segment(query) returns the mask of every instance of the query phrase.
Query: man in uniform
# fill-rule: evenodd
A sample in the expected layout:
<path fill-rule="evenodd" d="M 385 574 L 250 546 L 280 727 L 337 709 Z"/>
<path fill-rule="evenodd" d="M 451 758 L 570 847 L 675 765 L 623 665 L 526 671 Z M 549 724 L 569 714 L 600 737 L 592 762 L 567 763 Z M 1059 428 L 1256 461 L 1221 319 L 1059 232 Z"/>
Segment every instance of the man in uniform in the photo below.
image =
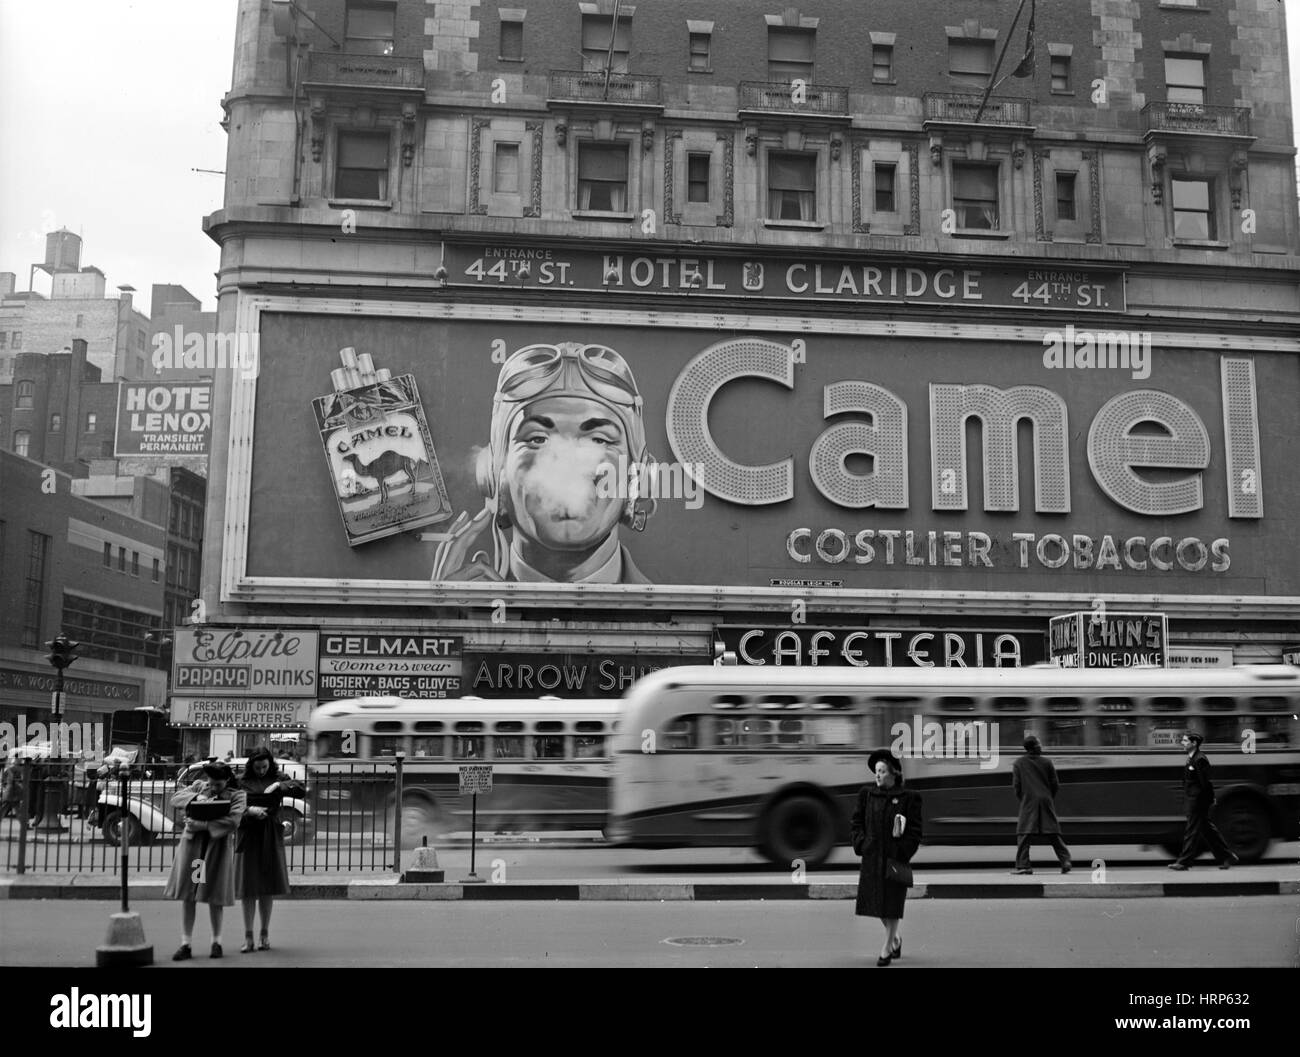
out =
<path fill-rule="evenodd" d="M 1220 868 L 1226 870 L 1240 859 L 1227 846 L 1210 816 L 1216 802 L 1210 775 L 1210 763 L 1201 750 L 1203 736 L 1196 731 L 1186 731 L 1181 738 L 1182 746 L 1188 754 L 1183 772 L 1184 793 L 1186 810 L 1186 828 L 1181 852 L 1169 869 L 1186 871 L 1199 853 L 1201 842 L 1208 844 Z"/>

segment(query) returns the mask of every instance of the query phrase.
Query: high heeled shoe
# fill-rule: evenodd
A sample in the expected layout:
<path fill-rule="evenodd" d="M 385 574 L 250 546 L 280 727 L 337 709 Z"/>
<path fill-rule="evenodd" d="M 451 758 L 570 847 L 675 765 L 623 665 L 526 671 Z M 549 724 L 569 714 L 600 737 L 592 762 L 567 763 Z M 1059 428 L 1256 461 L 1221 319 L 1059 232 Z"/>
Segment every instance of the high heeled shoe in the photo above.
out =
<path fill-rule="evenodd" d="M 256 950 L 252 932 L 246 932 L 244 935 L 244 941 L 240 949 L 240 953 L 248 953 Z"/>
<path fill-rule="evenodd" d="M 903 951 L 901 937 L 898 937 L 896 945 L 891 954 L 891 959 L 901 959 Z"/>
<path fill-rule="evenodd" d="M 268 933 L 264 931 L 260 935 L 260 940 L 257 949 L 260 951 L 267 951 L 271 949 Z"/>
<path fill-rule="evenodd" d="M 878 957 L 876 964 L 877 967 L 884 967 L 890 965 L 892 960 L 892 956 L 888 956 L 884 957 Z"/>

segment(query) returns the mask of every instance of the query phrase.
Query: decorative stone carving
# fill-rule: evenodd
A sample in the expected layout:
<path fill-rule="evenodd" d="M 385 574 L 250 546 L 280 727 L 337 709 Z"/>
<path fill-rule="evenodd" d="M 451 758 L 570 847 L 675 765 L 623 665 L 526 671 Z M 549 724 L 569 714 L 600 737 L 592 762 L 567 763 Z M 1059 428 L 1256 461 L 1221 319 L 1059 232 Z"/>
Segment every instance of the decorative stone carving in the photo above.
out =
<path fill-rule="evenodd" d="M 861 157 L 863 146 L 862 141 L 852 139 L 850 143 L 851 155 L 851 166 L 852 230 L 856 233 L 870 233 L 870 224 L 862 219 L 861 193 L 862 175 Z"/>
<path fill-rule="evenodd" d="M 1014 169 L 1022 170 L 1026 154 L 1026 148 L 1022 142 L 1018 142 L 1013 145 L 1012 154 Z"/>
<path fill-rule="evenodd" d="M 669 129 L 666 134 L 666 145 L 664 159 L 664 202 L 663 215 L 665 224 L 681 224 L 681 215 L 674 210 L 675 170 L 675 156 L 683 134 L 681 129 Z"/>
<path fill-rule="evenodd" d="M 842 140 L 837 137 L 833 137 L 830 141 L 830 151 L 831 159 L 838 162 L 841 156 Z"/>
<path fill-rule="evenodd" d="M 555 137 L 557 145 L 561 147 L 565 147 L 567 140 L 568 128 L 566 123 L 562 122 L 557 122 L 555 130 Z"/>
<path fill-rule="evenodd" d="M 920 187 L 919 164 L 919 144 L 914 141 L 907 144 L 906 148 L 909 160 L 910 208 L 910 221 L 904 229 L 904 234 L 913 236 L 920 235 Z"/>
<path fill-rule="evenodd" d="M 476 118 L 472 123 L 470 146 L 470 189 L 469 200 L 470 206 L 469 213 L 476 215 L 486 215 L 488 210 L 486 205 L 480 203 L 481 157 L 481 146 L 482 130 L 490 125 L 490 121 Z"/>
<path fill-rule="evenodd" d="M 723 212 L 716 220 L 715 225 L 719 227 L 731 227 L 734 222 L 734 135 L 729 132 L 725 133 L 719 132 L 716 139 L 722 144 L 723 164 L 723 180 L 722 184 L 723 202 Z"/>
<path fill-rule="evenodd" d="M 531 168 L 531 203 L 522 211 L 525 218 L 540 218 L 542 197 L 543 123 L 539 121 L 525 123 L 525 130 L 532 135 Z"/>
<path fill-rule="evenodd" d="M 748 127 L 745 134 L 746 150 L 747 155 L 752 157 L 756 155 L 758 139 L 757 130 Z"/>
<path fill-rule="evenodd" d="M 402 104 L 401 153 L 404 167 L 411 167 L 415 151 L 416 122 L 417 110 L 415 103 L 410 102 Z"/>
<path fill-rule="evenodd" d="M 1243 178 L 1248 166 L 1248 156 L 1246 151 L 1239 150 L 1233 152 L 1229 161 L 1229 185 L 1232 201 L 1232 209 L 1237 210 L 1242 209 Z"/>
<path fill-rule="evenodd" d="M 653 127 L 644 127 L 641 133 L 643 148 L 643 152 L 648 153 L 653 150 L 654 140 L 654 131 Z"/>
<path fill-rule="evenodd" d="M 326 133 L 327 119 L 325 100 L 321 97 L 312 97 L 310 101 L 311 141 L 312 158 L 314 162 L 321 162 L 324 138 Z"/>
<path fill-rule="evenodd" d="M 1153 200 L 1156 205 L 1163 205 L 1164 171 L 1167 158 L 1163 148 L 1153 147 L 1148 155 L 1151 172 L 1151 187 Z"/>
<path fill-rule="evenodd" d="M 933 134 L 930 138 L 929 147 L 932 163 L 936 167 L 942 164 L 943 147 L 942 137 Z"/>
<path fill-rule="evenodd" d="M 1038 241 L 1053 241 L 1053 233 L 1045 228 L 1042 180 L 1042 160 L 1046 152 L 1033 151 L 1032 166 L 1033 190 L 1035 218 L 1035 233 Z"/>
<path fill-rule="evenodd" d="M 1102 240 L 1101 232 L 1102 228 L 1100 180 L 1100 162 L 1099 151 L 1085 151 L 1083 156 L 1088 166 L 1089 172 L 1089 185 L 1091 226 L 1086 236 L 1086 243 L 1100 244 Z"/>

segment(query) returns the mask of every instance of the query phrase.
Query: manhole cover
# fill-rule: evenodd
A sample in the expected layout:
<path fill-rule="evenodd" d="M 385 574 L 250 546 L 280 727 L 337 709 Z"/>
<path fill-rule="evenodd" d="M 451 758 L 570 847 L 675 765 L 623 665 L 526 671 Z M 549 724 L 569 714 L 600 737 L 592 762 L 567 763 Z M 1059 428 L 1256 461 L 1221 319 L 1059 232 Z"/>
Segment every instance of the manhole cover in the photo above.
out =
<path fill-rule="evenodd" d="M 688 937 L 668 938 L 662 942 L 671 945 L 691 947 L 710 947 L 743 944 L 744 940 L 739 938 L 721 937 Z"/>

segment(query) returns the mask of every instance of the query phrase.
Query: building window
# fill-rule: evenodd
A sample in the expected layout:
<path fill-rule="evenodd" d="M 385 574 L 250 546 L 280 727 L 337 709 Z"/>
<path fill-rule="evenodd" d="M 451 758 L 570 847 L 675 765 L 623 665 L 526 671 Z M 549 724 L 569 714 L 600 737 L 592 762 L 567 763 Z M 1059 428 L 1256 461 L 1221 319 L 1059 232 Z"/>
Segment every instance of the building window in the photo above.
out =
<path fill-rule="evenodd" d="M 627 207 L 628 150 L 625 145 L 602 145 L 585 143 L 579 145 L 578 172 L 578 209 L 586 211 L 625 212 Z"/>
<path fill-rule="evenodd" d="M 9 334 L 7 331 L 0 331 L 0 349 L 6 348 L 8 344 Z"/>
<path fill-rule="evenodd" d="M 616 34 L 613 30 L 613 17 L 608 15 L 583 15 L 581 48 L 583 57 L 584 70 L 604 71 L 607 64 L 612 71 L 626 73 L 628 69 L 631 25 L 629 20 L 620 17 Z M 613 46 L 611 52 L 611 34 L 613 34 Z"/>
<path fill-rule="evenodd" d="M 997 182 L 998 171 L 996 166 L 954 163 L 952 168 L 953 180 L 953 207 L 956 213 L 958 227 L 968 229 L 997 230 L 999 225 Z"/>
<path fill-rule="evenodd" d="M 22 342 L 22 331 L 14 331 L 12 335 L 12 347 L 14 350 L 21 348 Z"/>
<path fill-rule="evenodd" d="M 29 531 L 29 557 L 25 588 L 22 646 L 34 648 L 40 643 L 43 615 L 43 598 L 50 537 L 37 532 Z"/>
<path fill-rule="evenodd" d="M 85 432 L 90 433 L 96 432 L 97 424 L 97 414 L 92 412 L 86 414 L 86 423 Z"/>
<path fill-rule="evenodd" d="M 707 203 L 710 199 L 710 155 L 702 153 L 693 153 L 688 155 L 688 170 L 687 174 L 688 184 L 688 201 L 694 203 Z"/>
<path fill-rule="evenodd" d="M 13 449 L 16 454 L 25 457 L 29 457 L 30 443 L 30 432 L 22 429 L 14 432 Z"/>
<path fill-rule="evenodd" d="M 521 61 L 523 57 L 523 35 L 524 25 L 522 21 L 509 20 L 500 22 L 499 59 L 510 61 Z"/>
<path fill-rule="evenodd" d="M 338 136 L 338 155 L 335 179 L 335 196 L 344 199 L 383 201 L 387 199 L 388 187 L 390 136 L 386 133 L 340 132 Z"/>
<path fill-rule="evenodd" d="M 1076 174 L 1068 172 L 1058 172 L 1055 177 L 1056 187 L 1056 208 L 1058 221 L 1077 221 L 1076 194 Z"/>
<path fill-rule="evenodd" d="M 519 190 L 519 145 L 512 143 L 499 143 L 494 146 L 493 187 L 494 193 L 506 193 L 517 194 Z"/>
<path fill-rule="evenodd" d="M 816 214 L 815 192 L 816 158 L 812 155 L 770 153 L 768 157 L 768 193 L 769 205 L 768 218 L 776 220 L 814 221 Z"/>
<path fill-rule="evenodd" d="M 82 656 L 128 664 L 145 665 L 156 663 L 159 633 L 159 616 L 81 597 L 65 592 L 63 599 L 62 625 L 67 635 L 83 643 L 80 652 Z"/>
<path fill-rule="evenodd" d="M 771 81 L 789 82 L 799 78 L 810 84 L 813 79 L 813 65 L 815 34 L 813 30 L 796 29 L 780 27 L 768 27 L 768 74 Z"/>
<path fill-rule="evenodd" d="M 32 409 L 34 402 L 34 395 L 35 387 L 33 382 L 29 381 L 21 381 L 17 383 L 15 394 L 15 407 L 19 409 Z"/>
<path fill-rule="evenodd" d="M 1071 61 L 1070 56 L 1052 56 L 1050 62 L 1051 92 L 1069 93 L 1071 89 L 1070 79 Z"/>
<path fill-rule="evenodd" d="M 126 551 L 125 547 L 119 546 L 118 551 L 118 570 L 124 573 L 126 570 Z"/>
<path fill-rule="evenodd" d="M 84 326 L 84 314 L 78 313 L 76 316 L 75 328 L 79 329 Z"/>
<path fill-rule="evenodd" d="M 689 33 L 689 70 L 697 72 L 709 72 L 711 68 L 711 34 L 705 33 Z"/>
<path fill-rule="evenodd" d="M 994 41 L 953 40 L 949 39 L 949 76 L 958 86 L 983 89 L 988 85 L 993 66 Z"/>
<path fill-rule="evenodd" d="M 152 582 L 156 583 L 160 582 L 160 578 L 161 572 L 159 559 L 155 558 L 152 561 Z"/>
<path fill-rule="evenodd" d="M 352 54 L 391 55 L 394 50 L 396 5 L 387 3 L 349 2 L 346 10 L 345 51 Z"/>
<path fill-rule="evenodd" d="M 874 83 L 892 83 L 894 79 L 893 68 L 893 45 L 872 45 L 872 79 Z"/>
<path fill-rule="evenodd" d="M 874 181 L 875 211 L 892 213 L 897 211 L 895 190 L 896 176 L 896 165 L 892 163 L 877 163 L 874 167 Z"/>
<path fill-rule="evenodd" d="M 1210 181 L 1173 178 L 1171 182 L 1171 190 L 1174 218 L 1174 237 L 1207 241 L 1216 238 L 1212 206 L 1211 185 Z"/>
<path fill-rule="evenodd" d="M 1205 61 L 1199 57 L 1165 56 L 1165 74 L 1168 102 L 1202 104 L 1206 102 L 1206 80 Z"/>
<path fill-rule="evenodd" d="M 138 577 L 140 572 L 139 551 L 132 551 L 132 575 Z"/>
<path fill-rule="evenodd" d="M 135 337 L 135 342 L 137 349 L 142 351 L 146 349 L 146 333 L 142 330 L 137 330 Z"/>
<path fill-rule="evenodd" d="M 50 416 L 49 431 L 53 433 L 58 433 L 62 431 L 62 415 L 55 413 Z"/>

